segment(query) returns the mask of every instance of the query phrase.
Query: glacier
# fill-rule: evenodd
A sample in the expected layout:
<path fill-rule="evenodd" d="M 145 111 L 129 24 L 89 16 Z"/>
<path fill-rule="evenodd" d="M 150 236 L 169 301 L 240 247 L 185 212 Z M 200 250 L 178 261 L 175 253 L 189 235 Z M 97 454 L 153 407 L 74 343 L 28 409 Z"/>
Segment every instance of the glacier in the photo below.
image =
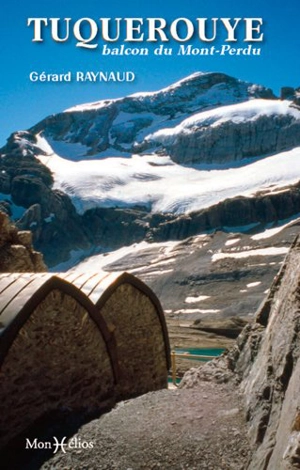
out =
<path fill-rule="evenodd" d="M 89 160 L 71 161 L 56 154 L 44 138 L 39 136 L 39 148 L 47 149 L 48 155 L 39 155 L 40 161 L 49 167 L 54 176 L 54 188 L 65 192 L 71 199 L 79 214 L 83 214 L 87 210 L 96 207 L 128 207 L 141 206 L 152 212 L 157 212 L 177 214 L 189 213 L 206 208 L 226 199 L 238 196 L 255 196 L 256 192 L 263 190 L 271 193 L 296 183 L 300 180 L 300 147 L 261 159 L 256 158 L 247 160 L 247 165 L 230 168 L 216 168 L 207 164 L 203 170 L 198 165 L 192 166 L 186 166 L 175 163 L 168 156 L 148 155 L 133 155 L 127 158 L 113 157 Z"/>

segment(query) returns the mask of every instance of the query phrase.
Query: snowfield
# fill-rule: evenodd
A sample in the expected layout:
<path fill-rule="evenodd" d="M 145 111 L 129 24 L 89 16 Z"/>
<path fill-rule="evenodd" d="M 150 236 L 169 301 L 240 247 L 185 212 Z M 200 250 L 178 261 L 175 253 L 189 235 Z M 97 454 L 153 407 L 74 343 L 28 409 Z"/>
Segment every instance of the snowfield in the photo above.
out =
<path fill-rule="evenodd" d="M 146 155 L 141 156 L 135 155 L 126 158 L 118 157 L 102 158 L 98 160 L 88 160 L 72 161 L 56 154 L 48 142 L 40 136 L 37 144 L 47 155 L 38 157 L 53 172 L 55 181 L 55 189 L 60 189 L 69 195 L 80 215 L 87 210 L 96 207 L 132 207 L 136 205 L 143 206 L 153 212 L 158 212 L 178 214 L 188 213 L 202 209 L 218 203 L 228 198 L 239 196 L 253 196 L 257 191 L 266 190 L 272 192 L 277 191 L 285 186 L 297 183 L 300 179 L 300 147 L 259 160 L 255 159 L 243 161 L 244 166 L 231 168 L 212 166 L 185 166 L 174 163 L 168 156 Z"/>
<path fill-rule="evenodd" d="M 73 262 L 73 270 L 77 272 L 88 272 L 95 271 L 93 272 L 105 271 L 110 265 L 118 262 L 128 256 L 132 256 L 137 255 L 148 250 L 157 250 L 157 255 L 152 259 L 151 264 L 157 266 L 160 260 L 169 254 L 178 245 L 178 241 L 172 241 L 157 243 L 149 243 L 144 241 L 129 246 L 125 246 L 114 251 L 98 254 L 87 258 L 76 265 Z M 130 273 L 136 273 L 145 269 L 145 265 L 143 263 L 141 266 L 130 269 Z M 56 266 L 55 269 L 57 269 L 61 266 Z"/>

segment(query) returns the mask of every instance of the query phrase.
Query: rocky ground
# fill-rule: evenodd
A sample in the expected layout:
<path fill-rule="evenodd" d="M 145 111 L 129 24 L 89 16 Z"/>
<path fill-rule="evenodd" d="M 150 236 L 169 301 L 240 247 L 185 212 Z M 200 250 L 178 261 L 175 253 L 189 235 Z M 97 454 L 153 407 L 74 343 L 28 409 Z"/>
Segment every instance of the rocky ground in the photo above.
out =
<path fill-rule="evenodd" d="M 244 415 L 238 394 L 233 386 L 221 385 L 217 388 L 214 383 L 202 381 L 195 389 L 165 390 L 144 395 L 136 399 L 119 403 L 114 410 L 98 419 L 91 422 L 80 429 L 77 438 L 95 444 L 92 450 L 69 450 L 65 453 L 59 452 L 40 468 L 44 470 L 160 470 L 205 470 L 243 470 L 250 456 Z"/>
<path fill-rule="evenodd" d="M 251 322 L 257 309 L 266 296 L 273 279 L 282 265 L 289 247 L 299 232 L 299 219 L 283 226 L 278 225 L 259 234 L 233 233 L 218 232 L 207 235 L 200 235 L 180 241 L 148 244 L 134 244 L 111 253 L 95 255 L 73 269 L 80 271 L 93 270 L 100 268 L 109 271 L 127 271 L 137 276 L 153 289 L 160 300 L 164 309 L 172 348 L 204 348 L 226 348 L 231 346 L 246 322 Z"/>

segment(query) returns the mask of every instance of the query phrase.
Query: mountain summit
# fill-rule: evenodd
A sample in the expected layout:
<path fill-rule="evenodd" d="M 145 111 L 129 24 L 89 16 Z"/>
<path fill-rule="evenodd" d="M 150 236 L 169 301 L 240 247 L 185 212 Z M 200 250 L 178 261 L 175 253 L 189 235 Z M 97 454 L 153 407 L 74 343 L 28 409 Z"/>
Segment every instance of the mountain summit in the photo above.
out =
<path fill-rule="evenodd" d="M 268 99 L 275 99 L 272 91 L 261 86 L 245 82 L 221 73 L 196 73 L 168 87 L 156 92 L 138 93 L 119 99 L 107 100 L 76 106 L 67 110 L 63 113 L 48 117 L 30 130 L 34 133 L 43 132 L 44 136 L 53 140 L 70 144 L 81 144 L 82 147 L 77 146 L 76 158 L 108 156 L 127 155 L 133 153 L 140 153 L 149 148 L 147 137 L 162 129 L 171 129 L 195 113 L 225 105 L 234 104 L 257 98 Z M 70 157 L 66 147 L 66 153 L 62 157 Z"/>

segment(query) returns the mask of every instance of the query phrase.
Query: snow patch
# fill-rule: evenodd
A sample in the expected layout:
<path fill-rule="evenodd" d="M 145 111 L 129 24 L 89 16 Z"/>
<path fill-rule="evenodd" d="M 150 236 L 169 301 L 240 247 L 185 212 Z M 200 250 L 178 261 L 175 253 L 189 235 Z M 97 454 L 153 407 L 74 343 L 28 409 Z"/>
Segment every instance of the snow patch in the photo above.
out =
<path fill-rule="evenodd" d="M 195 303 L 203 301 L 210 298 L 210 296 L 203 295 L 199 295 L 201 296 L 195 297 L 191 296 L 186 298 L 185 301 L 187 303 Z"/>
<path fill-rule="evenodd" d="M 89 257 L 89 258 L 83 261 L 73 268 L 73 271 L 80 272 L 92 271 L 95 272 L 100 269 L 101 270 L 105 270 L 109 266 L 124 259 L 128 256 L 132 256 L 140 254 L 144 250 L 150 249 L 154 251 L 157 250 L 159 254 L 160 249 L 166 253 L 179 243 L 173 241 L 158 243 L 148 243 L 144 241 L 143 242 L 132 244 L 134 245 L 126 246 L 121 248 L 107 253 L 103 253 Z M 145 269 L 148 266 L 141 266 L 137 268 L 133 264 L 131 269 L 127 271 L 134 272 Z M 141 262 L 139 259 L 139 263 Z"/>
<path fill-rule="evenodd" d="M 175 314 L 179 314 L 181 313 L 186 314 L 199 313 L 203 314 L 204 313 L 218 313 L 221 311 L 217 309 L 179 309 L 174 312 Z"/>
<path fill-rule="evenodd" d="M 51 213 L 48 217 L 44 218 L 44 221 L 47 223 L 51 223 L 55 218 L 55 214 L 53 213 Z"/>
<path fill-rule="evenodd" d="M 215 262 L 226 258 L 241 259 L 256 256 L 274 256 L 285 255 L 289 251 L 289 247 L 269 247 L 267 248 L 250 250 L 248 251 L 233 253 L 217 253 L 212 256 L 212 262 Z M 269 263 L 272 264 L 277 264 L 275 263 Z"/>
<path fill-rule="evenodd" d="M 247 288 L 250 288 L 255 287 L 261 284 L 261 281 L 256 281 L 258 282 L 254 282 L 247 284 Z"/>
<path fill-rule="evenodd" d="M 50 272 L 65 272 L 69 270 L 73 270 L 72 268 L 83 260 L 90 256 L 92 256 L 93 250 L 89 249 L 90 250 L 71 250 L 70 254 L 69 259 L 56 265 L 49 269 Z M 95 266 L 95 272 L 97 269 L 97 272 L 101 271 L 101 268 L 99 266 Z"/>
<path fill-rule="evenodd" d="M 286 223 L 283 222 L 285 221 L 280 221 L 284 223 L 283 224 L 277 227 L 265 230 L 264 232 L 256 234 L 252 236 L 252 240 L 260 240 L 270 238 L 275 235 L 279 233 L 286 228 L 294 224 L 295 223 L 300 222 L 300 217 L 292 218 Z"/>
<path fill-rule="evenodd" d="M 242 239 L 240 238 L 234 238 L 236 239 L 231 239 L 226 241 L 225 246 L 230 246 L 234 245 L 240 241 Z"/>
<path fill-rule="evenodd" d="M 90 149 L 86 146 L 80 143 L 75 143 L 63 141 L 57 141 L 53 139 L 47 138 L 49 144 L 55 153 L 62 156 L 67 159 L 74 161 L 85 159 L 89 159 L 92 157 L 87 157 L 87 154 Z"/>
<path fill-rule="evenodd" d="M 74 112 L 80 112 L 90 110 L 96 110 L 107 107 L 109 105 L 116 102 L 124 98 L 119 98 L 117 99 L 106 100 L 102 100 L 95 102 L 85 103 L 80 105 L 76 105 L 72 107 L 65 110 L 64 111 L 65 113 Z"/>
<path fill-rule="evenodd" d="M 155 260 L 151 261 L 151 266 L 155 265 L 155 267 L 156 267 L 172 263 L 176 261 L 176 259 L 174 256 L 173 258 L 169 258 L 164 260 Z"/>
<path fill-rule="evenodd" d="M 169 269 L 167 270 L 163 270 L 159 271 L 159 270 L 148 272 L 146 274 L 147 277 L 156 276 L 169 273 L 174 271 L 174 269 Z"/>

